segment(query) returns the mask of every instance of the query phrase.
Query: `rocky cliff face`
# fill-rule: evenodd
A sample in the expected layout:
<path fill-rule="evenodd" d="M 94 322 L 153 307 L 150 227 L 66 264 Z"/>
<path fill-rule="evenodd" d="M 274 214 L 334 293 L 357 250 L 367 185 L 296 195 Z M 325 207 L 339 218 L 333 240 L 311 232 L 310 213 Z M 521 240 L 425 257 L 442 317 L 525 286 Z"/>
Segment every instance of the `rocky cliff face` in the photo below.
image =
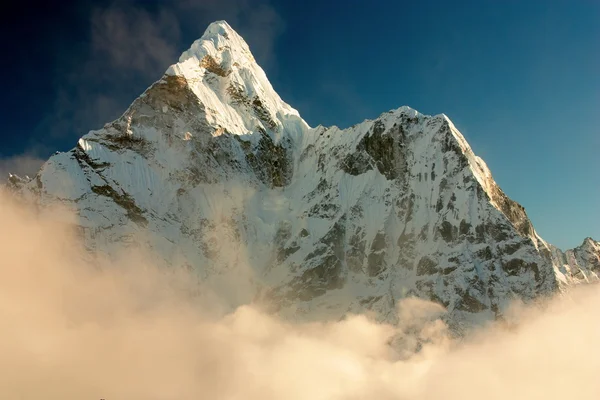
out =
<path fill-rule="evenodd" d="M 151 250 L 163 264 L 192 266 L 206 282 L 220 289 L 241 283 L 245 289 L 230 299 L 232 306 L 249 301 L 266 301 L 282 314 L 294 318 L 340 318 L 344 313 L 371 310 L 382 320 L 394 321 L 396 300 L 412 295 L 437 301 L 449 309 L 448 320 L 457 332 L 474 323 L 499 317 L 513 298 L 528 300 L 549 294 L 567 285 L 596 278 L 600 267 L 600 244 L 588 238 L 581 247 L 564 253 L 543 241 L 536 233 L 522 206 L 508 198 L 494 181 L 484 161 L 474 155 L 467 142 L 445 115 L 427 116 L 405 106 L 347 129 L 308 126 L 294 109 L 280 99 L 253 58 L 244 40 L 224 22 L 215 22 L 159 81 L 144 92 L 119 119 L 82 137 L 73 150 L 52 156 L 33 180 L 25 181 L 13 176 L 10 185 L 42 206 L 58 201 L 71 207 L 78 215 L 81 234 L 87 247 L 95 254 L 115 254 L 132 246 Z"/>
<path fill-rule="evenodd" d="M 598 282 L 600 274 L 600 243 L 588 237 L 583 242 L 579 247 L 563 252 L 551 245 L 553 259 L 558 266 L 556 274 L 562 285 Z"/>

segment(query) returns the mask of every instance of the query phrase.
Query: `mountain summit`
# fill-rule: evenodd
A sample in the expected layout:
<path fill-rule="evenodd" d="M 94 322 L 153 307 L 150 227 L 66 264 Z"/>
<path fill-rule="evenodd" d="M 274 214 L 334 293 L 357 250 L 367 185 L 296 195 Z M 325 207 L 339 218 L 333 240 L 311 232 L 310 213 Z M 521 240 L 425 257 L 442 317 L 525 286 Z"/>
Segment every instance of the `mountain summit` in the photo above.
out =
<path fill-rule="evenodd" d="M 211 24 L 201 38 L 124 112 L 120 118 L 82 137 L 73 150 L 50 157 L 33 180 L 11 179 L 13 188 L 41 206 L 59 202 L 75 210 L 84 242 L 91 253 L 112 255 L 130 247 L 141 247 L 156 254 L 158 264 L 191 266 L 208 285 L 230 295 L 231 306 L 253 301 L 274 305 L 280 314 L 293 318 L 339 318 L 349 312 L 373 311 L 381 320 L 393 321 L 397 318 L 395 304 L 400 298 L 415 296 L 439 302 L 448 309 L 447 321 L 457 333 L 473 324 L 500 317 L 513 299 L 529 300 L 552 293 L 574 283 L 596 280 L 600 265 L 600 243 L 587 239 L 581 247 L 564 253 L 539 237 L 522 206 L 508 198 L 495 182 L 484 161 L 475 155 L 462 135 L 445 115 L 427 116 L 405 106 L 345 129 L 308 126 L 296 111 L 278 96 L 244 41 L 224 20 Z"/>

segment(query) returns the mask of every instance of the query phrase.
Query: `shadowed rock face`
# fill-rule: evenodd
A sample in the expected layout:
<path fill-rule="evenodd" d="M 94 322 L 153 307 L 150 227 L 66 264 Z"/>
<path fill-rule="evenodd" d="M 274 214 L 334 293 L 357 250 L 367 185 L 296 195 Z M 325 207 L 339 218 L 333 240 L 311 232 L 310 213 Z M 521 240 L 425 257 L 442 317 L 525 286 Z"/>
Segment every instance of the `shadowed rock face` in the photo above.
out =
<path fill-rule="evenodd" d="M 282 187 L 290 183 L 293 171 L 293 167 L 291 159 L 285 146 L 281 144 L 275 144 L 265 131 L 260 131 L 261 136 L 257 146 L 253 149 L 248 148 L 246 154 L 246 160 L 253 170 L 255 174 L 261 182 L 270 187 Z"/>
<path fill-rule="evenodd" d="M 394 134 L 384 135 L 385 127 L 380 121 L 376 121 L 373 125 L 371 130 L 362 138 L 356 147 L 356 151 L 346 156 L 342 165 L 342 169 L 353 176 L 357 176 L 375 168 L 389 180 L 393 180 L 405 173 L 407 168 L 402 149 L 405 144 L 405 140 L 401 128 Z"/>
<path fill-rule="evenodd" d="M 406 106 L 344 130 L 333 127 L 311 128 L 278 97 L 251 56 L 246 44 L 226 23 L 212 24 L 203 38 L 192 46 L 161 80 L 150 87 L 119 119 L 84 136 L 73 150 L 52 156 L 32 181 L 11 177 L 11 188 L 41 205 L 61 201 L 78 213 L 85 243 L 91 251 L 112 254 L 130 246 L 140 246 L 155 253 L 158 264 L 193 266 L 205 282 L 242 281 L 251 288 L 230 301 L 233 306 L 251 300 L 268 302 L 283 315 L 298 318 L 339 318 L 347 312 L 373 311 L 381 320 L 395 321 L 395 301 L 410 295 L 437 301 L 448 309 L 447 320 L 458 333 L 475 323 L 500 317 L 512 298 L 529 300 L 550 294 L 573 283 L 595 280 L 600 269 L 600 244 L 588 238 L 581 247 L 563 253 L 538 237 L 522 206 L 508 198 L 496 184 L 484 163 L 474 155 L 464 138 L 445 116 L 424 116 Z"/>

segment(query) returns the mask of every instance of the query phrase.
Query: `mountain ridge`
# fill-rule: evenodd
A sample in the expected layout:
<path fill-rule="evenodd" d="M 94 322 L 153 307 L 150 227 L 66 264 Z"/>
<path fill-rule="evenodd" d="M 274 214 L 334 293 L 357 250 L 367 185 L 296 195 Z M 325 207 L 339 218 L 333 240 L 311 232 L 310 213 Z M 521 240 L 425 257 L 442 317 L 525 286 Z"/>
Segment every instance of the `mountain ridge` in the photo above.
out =
<path fill-rule="evenodd" d="M 160 256 L 159 264 L 194 266 L 203 280 L 218 288 L 240 280 L 253 282 L 247 293 L 235 295 L 230 305 L 259 300 L 276 305 L 276 311 L 291 318 L 338 318 L 349 312 L 373 311 L 381 320 L 395 320 L 395 302 L 411 295 L 439 302 L 449 310 L 447 320 L 456 332 L 494 318 L 499 318 L 514 298 L 528 301 L 560 291 L 575 283 L 595 281 L 600 267 L 600 244 L 592 239 L 564 253 L 538 236 L 523 207 L 509 198 L 494 181 L 490 171 L 446 115 L 426 116 L 405 105 L 348 128 L 318 126 L 312 129 L 275 91 L 243 40 L 225 21 L 217 21 L 149 88 L 118 119 L 83 136 L 73 150 L 52 156 L 32 181 L 10 176 L 10 187 L 41 206 L 59 201 L 77 213 L 84 242 L 90 251 L 111 255 L 126 248 L 139 246 Z"/>

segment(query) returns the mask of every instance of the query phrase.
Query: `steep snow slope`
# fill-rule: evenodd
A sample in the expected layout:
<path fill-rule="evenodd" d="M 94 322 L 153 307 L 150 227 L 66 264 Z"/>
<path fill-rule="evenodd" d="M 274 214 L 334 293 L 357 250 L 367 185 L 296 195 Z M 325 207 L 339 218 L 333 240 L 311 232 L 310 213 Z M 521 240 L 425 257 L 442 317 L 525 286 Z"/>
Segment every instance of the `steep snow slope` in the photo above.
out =
<path fill-rule="evenodd" d="M 11 185 L 43 206 L 58 201 L 70 206 L 78 214 L 81 233 L 92 254 L 114 255 L 131 246 L 152 250 L 164 265 L 188 265 L 219 291 L 230 293 L 231 306 L 250 301 L 263 301 L 290 318 L 338 318 L 347 312 L 374 311 L 380 319 L 394 321 L 396 300 L 411 295 L 436 300 L 449 308 L 448 320 L 457 332 L 472 324 L 498 317 L 513 298 L 533 299 L 575 282 L 598 278 L 600 246 L 589 238 L 582 247 L 564 254 L 538 237 L 523 208 L 508 198 L 496 184 L 483 160 L 474 155 L 466 140 L 445 115 L 427 116 L 405 106 L 344 130 L 334 127 L 309 127 L 294 109 L 281 100 L 254 59 L 243 39 L 225 22 L 212 23 L 206 31 L 165 75 L 142 94 L 119 119 L 82 137 L 73 150 L 52 156 L 33 180 L 27 182 L 12 176 Z"/>

